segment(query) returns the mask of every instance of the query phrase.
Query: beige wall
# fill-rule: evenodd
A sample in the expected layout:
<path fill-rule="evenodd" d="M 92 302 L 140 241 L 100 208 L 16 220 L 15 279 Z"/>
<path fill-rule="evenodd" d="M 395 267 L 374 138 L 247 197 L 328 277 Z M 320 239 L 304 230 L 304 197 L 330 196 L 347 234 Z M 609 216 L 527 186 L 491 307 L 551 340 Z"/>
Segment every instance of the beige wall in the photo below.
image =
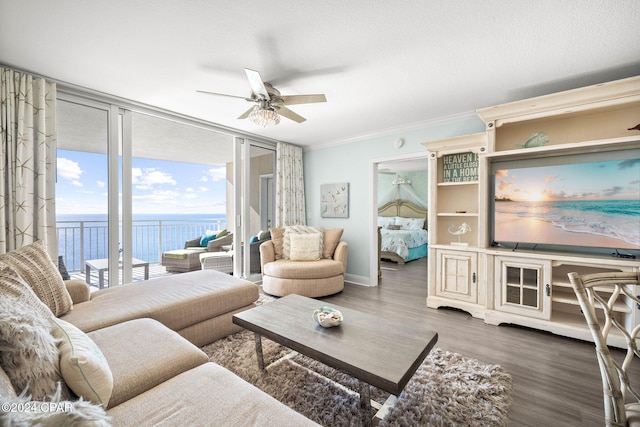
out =
<path fill-rule="evenodd" d="M 251 158 L 250 179 L 251 194 L 249 198 L 250 208 L 249 220 L 250 222 L 250 234 L 256 234 L 260 229 L 260 175 L 274 174 L 274 154 L 269 154 L 253 157 Z M 227 205 L 226 209 L 227 225 L 227 229 L 231 230 L 234 228 L 235 220 L 233 216 L 234 187 L 233 182 L 233 163 L 227 163 L 226 168 L 227 190 Z"/>

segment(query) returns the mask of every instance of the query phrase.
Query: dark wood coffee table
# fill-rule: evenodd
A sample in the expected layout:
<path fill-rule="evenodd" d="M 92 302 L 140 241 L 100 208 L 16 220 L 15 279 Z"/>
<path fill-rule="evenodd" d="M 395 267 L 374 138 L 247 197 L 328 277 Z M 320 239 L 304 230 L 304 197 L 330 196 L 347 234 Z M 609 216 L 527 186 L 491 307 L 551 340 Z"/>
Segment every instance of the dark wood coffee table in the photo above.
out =
<path fill-rule="evenodd" d="M 383 319 L 372 313 L 365 313 L 313 299 L 292 294 L 269 303 L 233 315 L 233 323 L 256 333 L 256 350 L 260 369 L 264 369 L 261 340 L 261 336 L 265 337 L 334 368 L 347 372 L 360 381 L 360 402 L 363 424 L 368 425 L 372 423 L 371 403 L 368 384 L 398 396 L 437 341 L 438 334 L 419 322 L 407 324 L 391 319 Z M 315 309 L 326 305 L 339 310 L 343 313 L 344 321 L 339 327 L 323 329 L 311 316 Z"/>

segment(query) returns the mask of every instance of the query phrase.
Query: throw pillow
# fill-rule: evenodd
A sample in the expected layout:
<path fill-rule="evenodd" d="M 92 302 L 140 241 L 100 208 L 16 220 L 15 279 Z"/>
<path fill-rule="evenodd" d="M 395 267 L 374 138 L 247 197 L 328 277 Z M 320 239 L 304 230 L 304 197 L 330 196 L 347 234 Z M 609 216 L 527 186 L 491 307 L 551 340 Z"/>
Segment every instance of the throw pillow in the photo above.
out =
<path fill-rule="evenodd" d="M 225 229 L 224 229 L 217 233 L 216 238 L 220 238 L 229 234 L 229 231 Z"/>
<path fill-rule="evenodd" d="M 378 222 L 378 226 L 384 227 L 388 227 L 388 225 L 395 224 L 396 218 L 394 217 L 379 217 L 377 218 Z"/>
<path fill-rule="evenodd" d="M 34 310 L 29 299 L 24 296 L 17 297 L 4 295 L 0 299 L 0 361 L 0 365 L 10 379 L 16 393 L 24 393 L 32 396 L 33 400 L 40 400 L 56 391 L 57 383 L 60 378 L 58 362 L 58 351 L 55 339 L 50 332 L 51 326 L 49 320 L 53 315 L 43 315 L 40 311 Z"/>
<path fill-rule="evenodd" d="M 209 241 L 214 240 L 216 239 L 217 235 L 215 234 L 205 234 L 201 236 L 200 241 L 200 246 L 202 247 L 206 247 Z"/>
<path fill-rule="evenodd" d="M 15 426 L 29 426 L 52 427 L 64 426 L 69 427 L 111 427 L 110 419 L 103 408 L 81 399 L 73 401 L 62 400 L 60 390 L 52 396 L 48 396 L 42 401 L 36 401 L 23 395 L 7 399 L 3 399 L 0 411 L 0 425 Z M 17 411 L 7 411 L 14 406 L 21 408 L 29 408 L 29 410 Z"/>
<path fill-rule="evenodd" d="M 290 236 L 293 234 L 320 234 L 319 249 L 320 253 L 322 253 L 323 247 L 323 229 L 315 227 L 299 225 L 294 226 L 289 226 L 285 228 L 282 245 L 283 249 L 282 257 L 285 259 L 290 259 Z"/>
<path fill-rule="evenodd" d="M 65 286 L 60 273 L 48 254 L 42 241 L 37 241 L 33 243 L 5 254 L 0 255 L 0 262 L 7 264 L 14 268 L 31 287 L 35 293 L 49 308 L 55 316 L 60 316 L 71 310 L 73 305 L 72 300 Z"/>
<path fill-rule="evenodd" d="M 386 228 L 389 230 L 399 230 L 401 229 L 401 225 L 397 225 L 393 224 L 394 225 L 388 225 Z"/>
<path fill-rule="evenodd" d="M 53 316 L 51 310 L 39 299 L 31 288 L 17 272 L 15 269 L 5 264 L 0 263 L 0 298 L 11 297 L 16 298 L 20 298 L 22 303 L 27 305 L 33 310 L 38 312 L 43 316 L 47 318 Z"/>
<path fill-rule="evenodd" d="M 333 229 L 325 229 L 323 233 L 323 243 L 322 258 L 329 259 L 333 258 L 334 253 L 337 246 L 342 236 L 343 232 L 343 228 L 335 228 Z"/>
<path fill-rule="evenodd" d="M 255 243 L 259 241 L 258 236 L 256 235 L 252 236 L 251 235 L 249 243 L 252 244 L 250 243 Z"/>
<path fill-rule="evenodd" d="M 283 242 L 285 229 L 278 227 L 279 228 L 271 227 L 270 232 L 271 236 L 274 247 L 275 257 L 276 260 L 283 258 Z"/>
<path fill-rule="evenodd" d="M 315 261 L 319 260 L 321 256 L 320 243 L 322 237 L 322 233 L 312 233 L 310 234 L 294 234 L 290 235 L 290 259 L 293 261 Z"/>
<path fill-rule="evenodd" d="M 113 390 L 113 377 L 109 366 L 103 354 L 97 345 L 83 332 L 73 325 L 61 319 L 51 318 L 53 336 L 60 340 L 59 346 L 60 358 L 60 370 L 66 384 L 75 394 L 106 409 Z"/>
<path fill-rule="evenodd" d="M 425 220 L 424 218 L 401 218 L 396 221 L 396 225 L 401 225 L 402 229 L 409 230 L 418 230 L 423 229 Z"/>
<path fill-rule="evenodd" d="M 271 238 L 271 235 L 269 231 L 260 231 L 257 236 L 258 236 L 258 240 L 261 241 L 266 240 Z"/>
<path fill-rule="evenodd" d="M 70 280 L 71 278 L 65 265 L 63 256 L 61 255 L 59 256 L 58 257 L 58 269 L 60 273 L 63 280 Z"/>

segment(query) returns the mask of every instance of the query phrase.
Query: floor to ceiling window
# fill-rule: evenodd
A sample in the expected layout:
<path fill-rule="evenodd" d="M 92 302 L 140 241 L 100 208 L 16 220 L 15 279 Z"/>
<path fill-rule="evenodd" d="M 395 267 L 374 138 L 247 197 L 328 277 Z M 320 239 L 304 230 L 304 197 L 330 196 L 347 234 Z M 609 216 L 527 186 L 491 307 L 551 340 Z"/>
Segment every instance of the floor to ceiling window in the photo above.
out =
<path fill-rule="evenodd" d="M 250 170 L 249 187 L 233 186 L 234 141 L 244 143 L 243 139 L 218 131 L 212 126 L 169 115 L 93 102 L 63 94 L 59 100 L 58 129 L 58 177 L 56 189 L 59 250 L 70 272 L 86 276 L 93 286 L 110 286 L 146 278 L 150 267 L 152 276 L 166 274 L 159 264 L 162 252 L 184 248 L 186 240 L 193 240 L 210 231 L 227 230 L 257 234 L 260 229 L 268 228 L 273 196 L 274 147 L 263 143 L 251 143 L 250 156 L 236 158 L 241 170 Z M 252 272 L 250 266 L 251 251 L 235 250 L 239 260 L 235 274 L 248 277 Z M 251 202 L 245 227 L 242 223 L 245 211 L 235 212 L 235 201 L 237 197 Z M 234 249 L 248 239 L 234 237 Z M 243 191 L 250 191 L 248 198 L 242 197 Z M 244 261 L 243 253 L 249 254 Z"/>
<path fill-rule="evenodd" d="M 57 110 L 58 132 L 56 199 L 57 232 L 59 251 L 69 271 L 84 271 L 87 260 L 108 258 L 109 226 L 108 218 L 109 114 L 109 106 L 86 102 L 82 104 L 66 101 L 58 100 Z"/>

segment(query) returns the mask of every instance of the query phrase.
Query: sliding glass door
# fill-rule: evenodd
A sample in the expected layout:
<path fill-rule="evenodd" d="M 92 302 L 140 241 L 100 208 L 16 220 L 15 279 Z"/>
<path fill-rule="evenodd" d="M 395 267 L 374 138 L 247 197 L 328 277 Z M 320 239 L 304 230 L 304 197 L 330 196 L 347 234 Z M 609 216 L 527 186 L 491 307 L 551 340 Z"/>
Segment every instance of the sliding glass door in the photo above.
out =
<path fill-rule="evenodd" d="M 204 128 L 178 121 L 139 112 L 125 112 L 125 119 L 131 116 L 131 167 L 124 170 L 130 175 L 124 178 L 130 182 L 130 193 L 123 197 L 124 212 L 128 211 L 126 201 L 131 200 L 131 228 L 130 248 L 126 248 L 126 253 L 131 253 L 134 266 L 142 260 L 153 264 L 160 264 L 162 252 L 183 249 L 187 241 L 199 240 L 203 234 L 218 233 L 227 227 L 227 200 L 234 195 L 227 179 L 227 167 L 233 162 L 232 137 Z M 142 268 L 132 274 L 140 276 Z"/>
<path fill-rule="evenodd" d="M 109 126 L 112 120 L 110 106 L 86 101 L 82 103 L 59 99 L 57 106 L 58 136 L 56 198 L 57 233 L 59 254 L 68 271 L 82 273 L 91 284 L 100 287 L 108 286 L 108 277 L 104 274 L 108 268 L 109 259 L 118 248 L 110 248 L 109 196 L 110 192 L 109 181 L 110 158 L 117 157 L 117 150 L 120 140 L 118 130 L 119 126 Z M 116 156 L 111 155 L 114 149 Z"/>
<path fill-rule="evenodd" d="M 275 152 L 274 144 L 250 141 L 216 130 L 212 126 L 162 113 L 130 109 L 62 93 L 58 101 L 58 154 L 57 209 L 59 250 L 70 272 L 90 281 L 92 286 L 105 287 L 167 274 L 161 263 L 162 253 L 183 249 L 187 243 L 198 244 L 202 235 L 227 229 L 233 235 L 233 245 L 222 249 L 232 251 L 235 275 L 260 280 L 259 250 L 257 245 L 251 246 L 251 238 L 268 229 L 273 223 Z"/>
<path fill-rule="evenodd" d="M 249 141 L 249 155 L 245 164 L 249 170 L 248 179 L 244 188 L 244 194 L 248 195 L 245 210 L 246 223 L 245 238 L 243 242 L 249 242 L 243 246 L 244 253 L 248 255 L 244 261 L 244 276 L 254 280 L 260 280 L 261 270 L 258 237 L 261 231 L 268 231 L 275 223 L 275 148 Z"/>

